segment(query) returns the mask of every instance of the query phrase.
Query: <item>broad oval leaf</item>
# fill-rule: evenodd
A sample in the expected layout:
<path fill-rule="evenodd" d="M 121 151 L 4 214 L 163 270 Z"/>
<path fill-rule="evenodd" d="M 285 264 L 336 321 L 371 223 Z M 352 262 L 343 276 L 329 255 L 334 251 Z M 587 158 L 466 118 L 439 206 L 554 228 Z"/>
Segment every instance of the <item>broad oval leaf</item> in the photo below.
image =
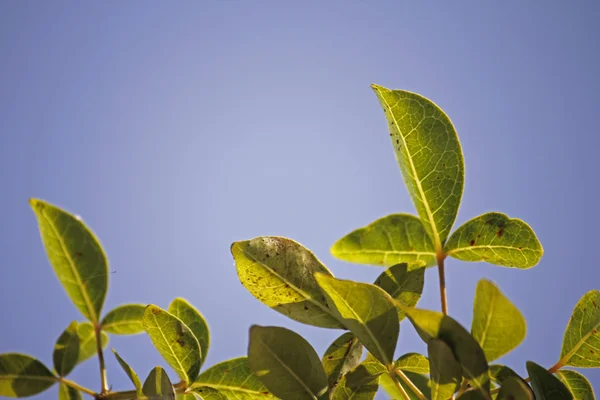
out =
<path fill-rule="evenodd" d="M 201 313 L 186 300 L 182 298 L 175 298 L 168 307 L 168 312 L 177 317 L 188 326 L 198 341 L 202 356 L 201 367 L 207 356 L 208 350 L 210 343 L 210 335 L 208 325 Z"/>
<path fill-rule="evenodd" d="M 531 384 L 536 400 L 558 400 L 562 399 L 569 400 L 573 399 L 573 396 L 566 386 L 555 376 L 547 370 L 534 362 L 528 361 L 526 365 L 530 380 L 531 380 Z"/>
<path fill-rule="evenodd" d="M 490 377 L 492 381 L 500 385 L 507 379 L 512 377 L 521 378 L 518 374 L 508 367 L 503 365 L 496 364 L 489 366 L 490 373 Z"/>
<path fill-rule="evenodd" d="M 73 321 L 59 337 L 53 351 L 53 360 L 54 368 L 58 375 L 62 377 L 67 376 L 77 364 L 79 359 L 80 341 L 78 334 L 78 325 L 77 321 Z"/>
<path fill-rule="evenodd" d="M 491 282 L 487 280 L 480 280 L 477 286 L 474 304 L 474 308 L 471 333 L 481 346 L 489 363 L 508 353 L 519 345 L 524 339 L 526 335 L 526 322 L 524 317 L 508 298 Z"/>
<path fill-rule="evenodd" d="M 170 380 L 165 371 L 159 365 L 150 372 L 143 385 L 143 394 L 150 400 L 175 400 L 175 393 Z"/>
<path fill-rule="evenodd" d="M 250 368 L 269 390 L 274 395 L 285 400 L 293 400 L 320 399 L 327 393 L 328 385 L 326 376 L 317 353 L 307 341 L 295 332 L 281 327 L 264 327 L 255 325 L 250 328 L 250 337 L 248 353 L 248 361 Z"/>
<path fill-rule="evenodd" d="M 400 400 L 405 399 L 403 395 L 398 389 L 389 374 L 386 373 L 381 375 L 379 379 L 379 383 L 391 400 Z M 431 395 L 430 382 L 428 378 L 419 374 L 411 372 L 405 372 L 405 374 L 426 398 L 431 400 Z M 405 382 L 399 379 L 399 383 L 408 395 L 410 400 L 420 400 L 418 396 L 411 389 Z"/>
<path fill-rule="evenodd" d="M 518 377 L 508 377 L 503 383 L 498 394 L 497 400 L 535 400 L 534 393 L 526 382 L 522 379 Z"/>
<path fill-rule="evenodd" d="M 454 126 L 446 114 L 433 102 L 417 94 L 402 90 L 392 90 L 376 85 L 372 85 L 385 113 L 388 122 L 392 143 L 403 177 L 425 229 L 432 240 L 435 249 L 441 250 L 456 218 L 464 187 L 464 163 L 461 147 Z"/>
<path fill-rule="evenodd" d="M 59 400 L 82 400 L 82 396 L 80 392 L 77 390 L 64 384 L 60 384 L 59 387 Z"/>
<path fill-rule="evenodd" d="M 202 373 L 191 386 L 192 389 L 197 388 L 211 388 L 217 390 L 228 398 L 243 400 L 263 399 L 265 400 L 274 399 L 275 397 L 271 395 L 266 387 L 255 375 L 251 370 L 249 366 L 247 357 L 240 357 L 219 363 L 211 367 Z M 195 390 L 196 393 L 201 395 L 204 393 Z"/>
<path fill-rule="evenodd" d="M 556 375 L 565 385 L 569 390 L 573 396 L 575 400 L 595 400 L 595 396 L 594 391 L 590 383 L 585 376 L 578 372 L 570 370 L 564 370 L 564 369 L 557 372 Z"/>
<path fill-rule="evenodd" d="M 190 396 L 196 395 L 200 400 L 228 400 L 229 398 L 228 396 L 222 393 L 219 390 L 208 387 L 200 386 L 202 387 L 196 387 L 190 390 Z M 188 399 L 191 400 L 196 400 L 195 396 L 194 399 Z M 234 396 L 233 399 L 237 399 Z"/>
<path fill-rule="evenodd" d="M 135 372 L 129 365 L 129 364 L 122 359 L 116 351 L 115 349 L 112 349 L 113 353 L 115 356 L 118 362 L 133 384 L 136 390 L 137 397 L 143 397 L 144 393 L 143 392 L 143 387 L 141 382 L 138 376 Z"/>
<path fill-rule="evenodd" d="M 0 354 L 0 396 L 16 398 L 30 396 L 38 394 L 46 390 L 56 383 L 58 379 L 52 373 L 47 367 L 38 360 L 30 356 L 17 353 Z"/>
<path fill-rule="evenodd" d="M 407 353 L 398 358 L 395 363 L 395 368 L 399 369 L 406 372 L 407 371 L 413 372 L 415 373 L 428 375 L 430 372 L 430 367 L 429 360 L 423 355 L 416 353 Z"/>
<path fill-rule="evenodd" d="M 106 314 L 101 323 L 102 330 L 108 333 L 118 335 L 133 335 L 145 332 L 144 331 L 143 324 L 143 317 L 146 305 L 142 304 L 126 304 L 117 307 Z"/>
<path fill-rule="evenodd" d="M 356 367 L 360 364 L 363 351 L 363 346 L 352 332 L 347 332 L 338 337 L 327 349 L 322 359 L 323 368 L 328 378 L 329 386 L 331 388 L 335 387 L 345 374 Z"/>
<path fill-rule="evenodd" d="M 79 364 L 85 361 L 93 356 L 97 354 L 97 346 L 95 332 L 93 325 L 86 321 L 78 324 L 77 331 L 79 338 L 80 346 L 78 359 L 77 364 Z M 101 332 L 101 342 L 103 350 L 107 346 L 109 341 L 109 337 L 103 332 Z"/>
<path fill-rule="evenodd" d="M 108 285 L 108 262 L 100 243 L 92 231 L 77 217 L 53 205 L 37 199 L 30 199 L 30 204 L 37 218 L 41 235 L 49 261 L 69 297 L 80 312 L 90 321 L 94 323 L 99 322 L 99 318 L 106 294 Z"/>
<path fill-rule="evenodd" d="M 596 290 L 592 290 L 585 294 L 576 305 L 571 317 L 564 336 L 561 355 L 561 364 L 575 367 L 588 368 L 600 368 L 600 291 Z"/>
<path fill-rule="evenodd" d="M 317 272 L 332 276 L 328 269 L 317 259 L 313 253 L 295 241 L 281 237 L 258 237 L 251 240 L 233 243 L 231 248 L 240 281 L 252 295 L 268 306 L 296 321 L 315 326 L 327 328 L 342 328 L 340 322 L 335 319 L 319 289 L 313 274 Z"/>
<path fill-rule="evenodd" d="M 189 384 L 195 380 L 199 372 L 202 359 L 200 347 L 198 341 L 190 329 L 181 320 L 164 310 L 155 305 L 148 305 L 143 318 L 144 327 L 154 345 L 163 358 L 173 369 L 182 380 Z"/>
<path fill-rule="evenodd" d="M 543 254 L 543 248 L 531 227 L 520 219 L 512 219 L 503 213 L 489 212 L 468 221 L 456 230 L 449 239 L 445 247 L 446 253 L 450 256 L 465 261 L 477 262 L 484 261 L 492 264 L 523 269 L 527 269 L 537 265 Z"/>
<path fill-rule="evenodd" d="M 461 366 L 454 356 L 451 348 L 442 340 L 433 338 L 428 341 L 428 352 L 430 365 L 431 393 L 431 400 L 445 400 L 450 399 L 460 384 L 462 376 Z"/>
<path fill-rule="evenodd" d="M 378 287 L 370 284 L 338 279 L 324 274 L 316 273 L 315 278 L 326 297 L 330 307 L 336 316 L 358 339 L 373 356 L 385 365 L 391 365 L 399 334 L 399 324 L 398 313 L 391 298 L 385 291 Z"/>
<path fill-rule="evenodd" d="M 348 234 L 336 242 L 332 247 L 330 251 L 334 257 L 347 262 L 388 267 L 400 263 L 407 263 L 413 266 L 432 266 L 436 264 L 436 257 L 435 248 L 420 219 L 408 214 L 393 214 L 379 219 L 364 227 L 358 229 Z"/>
<path fill-rule="evenodd" d="M 423 290 L 425 269 L 421 268 L 410 270 L 407 264 L 397 264 L 387 269 L 376 279 L 375 284 L 380 287 L 390 295 L 394 299 L 409 307 L 414 307 L 420 298 Z M 400 321 L 404 319 L 405 315 L 403 311 L 398 309 L 398 316 Z"/>

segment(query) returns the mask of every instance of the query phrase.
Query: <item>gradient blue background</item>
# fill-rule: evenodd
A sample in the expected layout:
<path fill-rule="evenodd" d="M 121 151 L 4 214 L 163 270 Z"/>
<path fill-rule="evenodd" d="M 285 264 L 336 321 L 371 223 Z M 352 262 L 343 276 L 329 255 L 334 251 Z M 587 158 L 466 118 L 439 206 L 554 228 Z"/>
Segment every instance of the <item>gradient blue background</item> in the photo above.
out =
<path fill-rule="evenodd" d="M 470 327 L 474 291 L 479 278 L 490 278 L 521 309 L 528 322 L 528 336 L 519 349 L 501 360 L 523 374 L 526 359 L 550 366 L 559 357 L 564 329 L 575 304 L 586 291 L 600 288 L 598 265 L 598 150 L 600 2 L 440 2 L 430 5 L 391 1 L 326 1 L 207 0 L 175 2 L 0 2 L 0 156 L 1 208 L 0 352 L 18 351 L 35 355 L 50 366 L 53 343 L 70 321 L 82 319 L 63 291 L 47 261 L 27 198 L 37 196 L 80 214 L 99 236 L 110 258 L 112 274 L 105 310 L 127 302 L 151 302 L 164 307 L 176 296 L 184 296 L 200 309 L 210 323 L 213 341 L 205 366 L 246 353 L 248 327 L 253 324 L 286 326 L 304 334 L 321 354 L 339 332 L 300 325 L 263 306 L 240 285 L 229 250 L 231 242 L 261 235 L 283 235 L 294 239 L 313 250 L 337 276 L 370 282 L 383 270 L 334 261 L 328 249 L 338 237 L 391 212 L 415 212 L 394 159 L 382 110 L 370 88 L 371 83 L 419 92 L 439 104 L 455 123 L 466 158 L 466 185 L 457 225 L 485 211 L 501 211 L 532 224 L 546 251 L 538 267 L 525 271 L 449 260 L 447 269 L 450 313 Z M 145 335 L 111 338 L 111 344 L 144 377 L 155 364 L 164 364 Z M 72 373 L 71 378 L 96 390 L 99 386 L 98 365 L 94 358 Z M 409 324 L 403 324 L 397 353 L 426 350 Z M 439 309 L 437 272 L 429 270 L 421 306 Z M 126 377 L 108 353 L 109 380 L 114 389 L 130 388 Z M 600 370 L 586 370 L 591 383 L 600 391 Z M 56 387 L 36 398 L 57 398 Z"/>

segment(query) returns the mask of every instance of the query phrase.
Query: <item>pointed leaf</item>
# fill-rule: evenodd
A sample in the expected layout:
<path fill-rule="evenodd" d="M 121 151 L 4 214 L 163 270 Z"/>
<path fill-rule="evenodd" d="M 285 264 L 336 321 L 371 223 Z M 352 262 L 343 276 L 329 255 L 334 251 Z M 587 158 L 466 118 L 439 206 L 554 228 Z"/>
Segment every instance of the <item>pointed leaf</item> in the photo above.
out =
<path fill-rule="evenodd" d="M 498 394 L 497 400 L 535 400 L 534 394 L 530 387 L 524 380 L 519 377 L 509 377 L 504 381 L 500 390 Z"/>
<path fill-rule="evenodd" d="M 328 388 L 327 379 L 319 358 L 312 346 L 303 338 L 294 332 L 284 328 L 276 327 L 264 327 L 255 325 L 250 328 L 250 340 L 248 354 L 248 361 L 250 368 L 274 396 L 287 400 L 319 399 L 326 393 Z"/>
<path fill-rule="evenodd" d="M 577 304 L 573 312 L 564 336 L 561 357 L 561 363 L 565 365 L 583 368 L 600 368 L 600 291 L 596 290 L 592 290 L 585 294 Z"/>
<path fill-rule="evenodd" d="M 150 400 L 175 400 L 175 393 L 170 380 L 165 371 L 160 366 L 156 366 L 150 373 L 143 384 L 143 393 Z"/>
<path fill-rule="evenodd" d="M 327 349 L 322 359 L 323 368 L 328 378 L 330 388 L 334 387 L 347 372 L 357 367 L 360 362 L 363 351 L 363 347 L 355 336 L 351 332 L 347 332 L 336 339 Z"/>
<path fill-rule="evenodd" d="M 207 356 L 208 350 L 210 343 L 210 337 L 208 325 L 201 313 L 186 300 L 182 298 L 176 298 L 170 303 L 168 310 L 170 313 L 178 318 L 188 326 L 198 341 L 200 346 L 202 357 L 201 365 L 202 365 Z"/>
<path fill-rule="evenodd" d="M 401 90 L 392 90 L 376 85 L 372 85 L 385 113 L 389 126 L 391 140 L 401 172 L 425 229 L 432 240 L 435 248 L 440 250 L 451 229 L 456 217 L 462 196 L 464 181 L 464 163 L 460 143 L 452 123 L 446 114 L 433 102 L 417 94 Z"/>
<path fill-rule="evenodd" d="M 118 362 L 129 378 L 133 384 L 136 390 L 137 397 L 143 397 L 144 393 L 143 392 L 143 387 L 141 382 L 138 376 L 135 372 L 118 354 L 114 348 L 112 350 Z"/>
<path fill-rule="evenodd" d="M 561 399 L 570 400 L 574 398 L 566 386 L 556 377 L 544 368 L 533 362 L 529 361 L 526 364 L 527 369 L 531 382 L 531 384 L 536 400 L 557 400 Z"/>
<path fill-rule="evenodd" d="M 468 221 L 456 230 L 448 240 L 445 249 L 448 255 L 464 261 L 478 262 L 483 261 L 497 265 L 525 269 L 535 266 L 540 260 L 543 254 L 543 248 L 531 227 L 520 219 L 512 219 L 503 213 L 489 212 Z"/>
<path fill-rule="evenodd" d="M 41 393 L 49 388 L 57 382 L 57 378 L 52 373 L 46 366 L 36 359 L 27 355 L 15 353 L 0 354 L 0 396 L 16 398 L 19 397 L 26 397 Z"/>
<path fill-rule="evenodd" d="M 315 326 L 327 328 L 342 328 L 341 323 L 334 318 L 323 297 L 314 278 L 314 273 L 319 272 L 332 276 L 328 269 L 307 249 L 298 243 L 282 237 L 259 237 L 251 240 L 233 243 L 231 248 L 240 281 L 252 295 L 268 306 L 296 321 Z"/>
<path fill-rule="evenodd" d="M 556 375 L 565 385 L 569 390 L 573 396 L 574 400 L 595 400 L 595 396 L 594 391 L 590 383 L 585 376 L 578 372 L 570 370 L 564 370 L 564 369 L 557 372 Z"/>
<path fill-rule="evenodd" d="M 228 400 L 229 398 L 219 390 L 208 387 L 201 386 L 203 387 L 197 387 L 191 390 L 191 392 L 198 396 L 202 400 Z M 237 399 L 234 396 L 233 399 Z"/>
<path fill-rule="evenodd" d="M 428 351 L 431 373 L 431 400 L 448 400 L 459 387 L 462 376 L 461 366 L 455 358 L 451 349 L 442 340 L 433 338 L 428 341 Z"/>
<path fill-rule="evenodd" d="M 96 342 L 95 331 L 93 325 L 88 322 L 80 322 L 77 328 L 77 332 L 79 337 L 80 346 L 78 359 L 77 364 L 79 364 L 85 361 L 93 356 L 97 354 L 97 347 Z M 101 341 L 103 350 L 108 344 L 109 340 L 108 335 L 101 331 Z"/>
<path fill-rule="evenodd" d="M 399 326 L 398 313 L 389 295 L 379 287 L 370 284 L 338 279 L 316 272 L 315 278 L 327 298 L 330 307 L 336 316 L 359 340 L 371 354 L 385 365 L 391 364 L 399 333 Z"/>
<path fill-rule="evenodd" d="M 80 312 L 90 321 L 94 323 L 98 322 L 108 287 L 108 263 L 100 243 L 94 234 L 80 219 L 57 207 L 37 199 L 31 199 L 30 204 L 38 220 L 41 235 L 49 261 L 69 297 Z"/>
<path fill-rule="evenodd" d="M 428 375 L 430 372 L 430 367 L 429 360 L 424 356 L 420 354 L 416 353 L 407 353 L 399 358 L 395 363 L 395 367 L 403 371 L 408 371 L 420 374 Z"/>
<path fill-rule="evenodd" d="M 212 388 L 217 390 L 228 398 L 242 400 L 263 399 L 267 400 L 276 398 L 270 395 L 266 387 L 255 375 L 250 369 L 247 357 L 241 357 L 222 362 L 215 365 L 203 372 L 191 386 L 191 388 Z M 202 395 L 202 392 L 195 392 Z"/>
<path fill-rule="evenodd" d="M 125 304 L 117 307 L 109 312 L 103 319 L 101 323 L 102 327 L 102 330 L 108 333 L 118 335 L 133 335 L 145 332 L 144 331 L 143 324 L 143 317 L 146 305 L 142 304 Z"/>
<path fill-rule="evenodd" d="M 198 341 L 188 326 L 184 324 L 181 320 L 155 305 L 148 305 L 143 318 L 144 327 L 154 345 L 165 361 L 169 364 L 182 380 L 189 384 L 195 380 L 198 375 L 202 358 Z"/>
<path fill-rule="evenodd" d="M 63 332 L 58 339 L 53 351 L 53 360 L 54 368 L 59 376 L 63 377 L 68 375 L 77 364 L 78 363 L 80 347 L 80 342 L 78 334 L 78 323 L 74 320 Z"/>
<path fill-rule="evenodd" d="M 404 399 L 403 394 L 399 391 L 391 377 L 387 373 L 381 375 L 379 379 L 379 383 L 384 390 L 388 395 L 390 399 L 396 400 L 400 400 Z M 431 399 L 431 390 L 429 386 L 429 379 L 422 375 L 410 372 L 405 372 L 405 374 L 412 382 L 424 395 L 427 399 Z M 419 400 L 419 397 L 401 380 L 399 380 L 400 385 L 402 386 L 408 395 L 410 400 Z"/>
<path fill-rule="evenodd" d="M 388 268 L 376 279 L 375 284 L 380 287 L 390 295 L 394 299 L 409 307 L 414 307 L 420 298 L 423 290 L 424 282 L 424 276 L 425 270 L 421 268 L 411 270 L 406 264 L 398 264 Z M 399 321 L 403 320 L 405 316 L 404 312 L 398 308 Z"/>
<path fill-rule="evenodd" d="M 77 390 L 63 384 L 59 384 L 59 400 L 82 400 L 82 396 L 80 392 Z"/>
<path fill-rule="evenodd" d="M 519 345 L 524 339 L 526 335 L 526 323 L 525 319 L 518 309 L 512 304 L 492 282 L 485 280 L 480 280 L 477 286 L 474 304 L 474 309 L 472 325 L 472 334 L 481 346 L 489 363 L 508 353 Z"/>
<path fill-rule="evenodd" d="M 337 241 L 331 248 L 331 254 L 341 260 L 354 263 L 388 267 L 400 263 L 407 263 L 413 265 L 432 266 L 436 264 L 436 257 L 435 248 L 420 219 L 408 214 L 392 214 L 377 220 L 366 226 L 352 232 Z"/>
<path fill-rule="evenodd" d="M 508 367 L 503 365 L 494 365 L 489 365 L 490 373 L 490 377 L 492 381 L 501 385 L 505 380 L 511 377 L 522 378 L 518 374 Z"/>

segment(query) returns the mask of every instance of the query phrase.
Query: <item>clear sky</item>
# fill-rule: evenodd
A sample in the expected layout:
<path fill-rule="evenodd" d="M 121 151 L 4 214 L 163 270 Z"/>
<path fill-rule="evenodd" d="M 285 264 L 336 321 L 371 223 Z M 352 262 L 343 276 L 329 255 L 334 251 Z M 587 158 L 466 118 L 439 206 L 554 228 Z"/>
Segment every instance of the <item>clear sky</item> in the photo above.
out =
<path fill-rule="evenodd" d="M 384 115 L 369 84 L 415 91 L 433 100 L 446 111 L 456 126 L 465 156 L 466 185 L 457 225 L 486 211 L 500 211 L 529 222 L 545 248 L 545 256 L 536 268 L 524 271 L 450 260 L 447 267 L 450 313 L 469 328 L 476 284 L 483 277 L 493 280 L 522 311 L 528 322 L 527 338 L 517 350 L 500 360 L 524 374 L 526 359 L 548 366 L 558 361 L 564 329 L 575 304 L 586 291 L 600 288 L 598 260 L 598 203 L 600 78 L 600 3 L 591 1 L 565 2 L 464 2 L 334 1 L 207 0 L 170 2 L 76 2 L 72 1 L 0 2 L 0 157 L 1 207 L 0 352 L 17 351 L 32 354 L 51 366 L 53 344 L 71 320 L 83 320 L 65 294 L 46 259 L 28 197 L 39 197 L 80 214 L 99 236 L 109 256 L 112 273 L 105 310 L 127 302 L 153 303 L 165 308 L 174 297 L 183 296 L 200 309 L 210 324 L 213 339 L 206 366 L 246 353 L 249 325 L 281 325 L 303 333 L 321 354 L 339 332 L 297 324 L 263 305 L 240 285 L 229 250 L 231 242 L 263 235 L 289 236 L 311 249 L 337 276 L 371 282 L 383 269 L 338 262 L 329 255 L 329 248 L 339 237 L 388 213 L 415 212 L 393 155 Z M 157 364 L 165 365 L 145 335 L 111 338 L 111 344 L 143 377 Z M 403 322 L 397 352 L 427 351 L 409 324 Z M 439 309 L 437 272 L 429 270 L 420 307 Z M 97 361 L 90 360 L 72 374 L 73 380 L 98 389 Z M 114 389 L 129 388 L 127 378 L 108 353 L 109 379 Z M 586 370 L 587 375 L 600 395 L 600 370 Z M 56 387 L 36 398 L 56 399 Z"/>

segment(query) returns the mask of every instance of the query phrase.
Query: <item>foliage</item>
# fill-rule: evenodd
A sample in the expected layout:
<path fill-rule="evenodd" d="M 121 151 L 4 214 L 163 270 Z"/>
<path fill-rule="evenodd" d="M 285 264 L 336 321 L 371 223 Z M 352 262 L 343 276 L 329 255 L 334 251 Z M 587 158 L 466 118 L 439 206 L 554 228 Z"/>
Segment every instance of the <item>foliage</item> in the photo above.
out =
<path fill-rule="evenodd" d="M 581 297 L 566 328 L 562 349 L 557 363 L 547 368 L 530 361 L 526 366 L 529 378 L 519 377 L 509 366 L 490 364 L 513 350 L 525 339 L 526 321 L 518 309 L 492 281 L 482 280 L 477 286 L 470 332 L 447 313 L 444 260 L 449 257 L 468 262 L 485 262 L 510 268 L 529 269 L 538 264 L 544 251 L 532 228 L 523 221 L 495 212 L 479 215 L 452 231 L 462 198 L 465 168 L 460 143 L 452 122 L 436 104 L 418 94 L 372 85 L 386 117 L 395 156 L 418 215 L 390 214 L 343 236 L 331 248 L 332 255 L 340 260 L 386 268 L 373 284 L 335 278 L 325 265 L 308 249 L 291 239 L 272 236 L 234 242 L 231 248 L 239 279 L 252 295 L 272 309 L 296 321 L 316 327 L 343 331 L 321 358 L 303 337 L 284 327 L 251 326 L 247 355 L 202 369 L 210 344 L 210 331 L 202 314 L 183 298 L 174 299 L 166 310 L 154 304 L 124 304 L 103 314 L 109 279 L 108 260 L 98 239 L 79 217 L 39 199 L 30 200 L 50 263 L 64 289 L 85 320 L 71 322 L 58 337 L 53 354 L 53 371 L 31 356 L 14 353 L 0 354 L 0 397 L 25 397 L 39 394 L 57 383 L 60 399 L 80 399 L 84 393 L 98 399 L 198 399 L 371 400 L 381 387 L 394 399 L 595 399 L 592 387 L 583 374 L 563 367 L 600 368 L 600 291 L 593 290 Z M 133 335 L 145 332 L 178 379 L 175 383 L 160 365 L 152 369 L 144 382 L 113 348 L 114 355 L 133 385 L 131 391 L 111 391 L 106 378 L 104 351 L 110 335 Z M 424 270 L 436 266 L 440 274 L 441 312 L 416 308 L 424 288 Z M 66 378 L 72 370 L 95 354 L 99 359 L 101 391 L 97 393 Z M 427 355 L 408 353 L 394 360 L 401 322 L 407 318 L 427 346 Z"/>

